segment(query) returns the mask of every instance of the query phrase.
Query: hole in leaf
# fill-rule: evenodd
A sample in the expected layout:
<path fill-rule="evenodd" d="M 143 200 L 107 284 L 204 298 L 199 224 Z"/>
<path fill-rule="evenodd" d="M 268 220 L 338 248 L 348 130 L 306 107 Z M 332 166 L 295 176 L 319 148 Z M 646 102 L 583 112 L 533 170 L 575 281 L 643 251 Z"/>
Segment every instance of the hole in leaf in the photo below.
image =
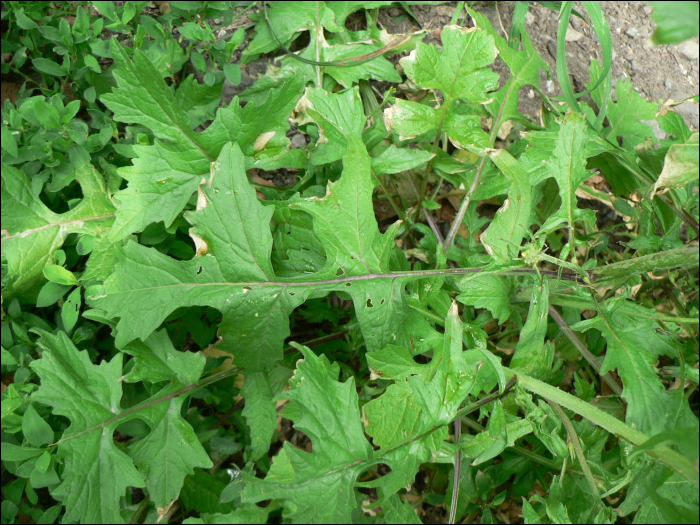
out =
<path fill-rule="evenodd" d="M 201 274 L 203 270 L 203 266 L 200 266 L 197 271 L 196 274 L 199 275 Z"/>
<path fill-rule="evenodd" d="M 381 299 L 380 304 L 381 305 L 383 305 L 385 303 L 385 299 Z"/>
<path fill-rule="evenodd" d="M 294 296 L 297 294 L 294 292 L 288 292 L 289 296 Z"/>
<path fill-rule="evenodd" d="M 344 275 L 345 273 L 344 269 L 341 267 L 339 267 L 335 274 L 338 277 L 340 277 Z"/>
<path fill-rule="evenodd" d="M 352 285 L 352 283 L 350 282 L 348 282 L 344 285 L 347 287 L 351 287 Z"/>
<path fill-rule="evenodd" d="M 366 304 L 367 308 L 372 308 L 374 306 L 372 301 L 371 298 L 368 298 Z"/>
<path fill-rule="evenodd" d="M 243 289 L 243 293 L 246 294 L 252 290 L 252 288 L 248 286 L 244 286 Z"/>

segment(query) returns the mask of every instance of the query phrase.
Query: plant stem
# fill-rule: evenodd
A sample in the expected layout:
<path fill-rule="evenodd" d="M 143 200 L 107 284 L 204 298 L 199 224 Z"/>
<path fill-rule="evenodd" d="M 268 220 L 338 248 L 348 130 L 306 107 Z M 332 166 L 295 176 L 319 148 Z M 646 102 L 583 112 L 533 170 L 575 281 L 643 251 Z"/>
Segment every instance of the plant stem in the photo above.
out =
<path fill-rule="evenodd" d="M 378 183 L 385 194 L 390 204 L 394 210 L 406 226 L 408 234 L 415 247 L 417 243 L 415 238 L 411 230 L 410 225 L 407 220 L 406 216 L 402 210 L 397 206 L 380 177 L 378 176 L 372 170 L 372 175 Z"/>
<path fill-rule="evenodd" d="M 601 365 L 596 358 L 570 328 L 565 320 L 553 306 L 549 305 L 549 314 L 559 326 L 562 331 L 581 354 L 595 370 L 618 397 L 622 396 L 622 390 L 609 373 L 601 374 Z"/>
<path fill-rule="evenodd" d="M 586 402 L 557 388 L 525 375 L 517 373 L 518 384 L 523 388 L 546 399 L 552 400 L 589 420 L 609 432 L 635 446 L 639 446 L 649 440 L 647 435 L 633 428 L 609 414 Z M 694 466 L 693 461 L 679 453 L 665 446 L 658 446 L 643 451 L 676 472 L 695 485 L 699 487 L 698 472 Z M 515 377 L 515 372 L 505 367 L 504 371 L 507 376 Z"/>
<path fill-rule="evenodd" d="M 559 405 L 553 401 L 548 399 L 547 401 L 557 414 L 562 421 L 566 429 L 585 476 L 591 488 L 592 492 L 600 505 L 600 497 L 597 485 L 586 459 L 577 434 L 571 422 Z"/>
<path fill-rule="evenodd" d="M 446 254 L 449 248 L 452 243 L 463 220 L 472 197 L 479 183 L 480 177 L 486 162 L 486 157 L 483 157 L 479 166 L 475 177 L 470 187 L 461 204 L 457 215 L 454 220 L 451 228 L 448 233 L 447 237 L 444 244 L 444 250 Z"/>

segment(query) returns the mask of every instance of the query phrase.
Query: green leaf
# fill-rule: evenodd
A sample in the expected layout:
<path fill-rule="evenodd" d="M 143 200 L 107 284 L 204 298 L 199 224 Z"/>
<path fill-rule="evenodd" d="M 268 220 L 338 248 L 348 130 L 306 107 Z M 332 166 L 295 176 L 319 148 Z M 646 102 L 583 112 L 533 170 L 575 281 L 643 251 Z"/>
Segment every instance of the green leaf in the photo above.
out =
<path fill-rule="evenodd" d="M 59 285 L 72 286 L 79 285 L 79 282 L 76 278 L 73 273 L 61 266 L 53 264 L 54 265 L 47 265 L 43 271 L 44 275 L 49 281 Z"/>
<path fill-rule="evenodd" d="M 321 31 L 323 27 L 334 32 L 341 31 L 343 26 L 338 26 L 335 22 L 335 13 L 327 7 L 325 2 L 301 3 L 273 2 L 267 11 L 267 15 L 278 39 L 284 43 L 288 42 L 295 34 L 301 31 L 310 31 L 311 38 L 315 38 L 317 31 Z M 255 26 L 256 33 L 243 55 L 256 55 L 273 51 L 279 48 L 278 40 L 271 33 L 270 26 L 265 20 Z M 263 17 L 262 13 L 258 16 Z"/>
<path fill-rule="evenodd" d="M 473 306 L 477 308 L 485 308 L 490 311 L 499 324 L 503 324 L 510 316 L 510 295 L 513 289 L 513 281 L 511 277 L 493 276 L 486 275 L 472 279 L 465 278 L 460 281 L 459 288 L 462 293 L 457 296 L 457 300 L 464 304 Z"/>
<path fill-rule="evenodd" d="M 17 506 L 12 502 L 8 500 L 3 500 L 1 509 L 2 523 L 14 523 L 15 518 L 19 510 Z"/>
<path fill-rule="evenodd" d="M 549 313 L 549 279 L 538 276 L 535 280 L 532 290 L 528 315 L 527 319 L 521 331 L 515 352 L 508 367 L 517 372 L 519 371 L 536 378 L 545 379 L 551 372 L 554 355 L 553 345 L 545 343 Z"/>
<path fill-rule="evenodd" d="M 371 159 L 371 165 L 372 171 L 378 175 L 383 174 L 393 174 L 420 167 L 424 165 L 435 156 L 429 152 L 417 149 L 399 148 L 394 145 L 391 145 L 379 155 Z"/>
<path fill-rule="evenodd" d="M 658 104 L 644 100 L 633 88 L 631 81 L 627 78 L 618 80 L 615 86 L 616 102 L 608 102 L 606 116 L 610 126 L 602 129 L 602 135 L 614 144 L 621 138 L 624 150 L 631 151 L 648 137 L 653 137 L 653 127 L 647 124 L 643 124 L 640 120 L 654 120 L 658 109 Z M 603 70 L 596 60 L 592 60 L 589 68 L 591 79 L 591 83 L 585 86 L 590 89 L 598 80 Z M 604 85 L 602 84 L 591 92 L 591 96 L 598 106 L 602 107 L 605 95 Z"/>
<path fill-rule="evenodd" d="M 130 446 L 129 450 L 135 464 L 144 475 L 151 499 L 159 507 L 165 507 L 179 497 L 187 475 L 193 474 L 196 467 L 210 468 L 214 465 L 200 443 L 193 429 L 182 417 L 182 407 L 188 396 L 180 396 L 140 410 L 137 415 L 150 426 L 151 430 L 148 436 Z M 166 393 L 160 392 L 159 397 Z"/>
<path fill-rule="evenodd" d="M 513 446 L 516 440 L 534 431 L 532 425 L 527 419 L 520 419 L 516 421 L 499 426 L 491 423 L 493 414 L 489 420 L 489 427 L 484 431 L 476 435 L 463 435 L 460 441 L 460 446 L 465 458 L 474 458 L 472 464 L 476 465 L 485 462 L 501 453 L 507 447 Z M 503 410 L 502 405 L 497 410 L 502 413 Z"/>
<path fill-rule="evenodd" d="M 348 88 L 358 83 L 363 79 L 371 79 L 379 81 L 401 82 L 401 77 L 397 72 L 393 64 L 381 56 L 365 62 L 349 63 L 349 66 L 324 66 L 324 71 L 341 85 Z M 341 44 L 321 48 L 321 60 L 326 62 L 352 58 L 369 54 L 382 48 L 382 44 L 358 44 L 353 45 Z M 310 46 L 307 51 L 312 51 Z"/>
<path fill-rule="evenodd" d="M 0 349 L 2 358 L 2 365 L 5 366 L 14 366 L 19 364 L 18 360 L 3 347 L 3 348 Z"/>
<path fill-rule="evenodd" d="M 511 120 L 526 120 L 522 114 L 518 112 L 518 93 L 521 88 L 528 85 L 539 89 L 540 79 L 540 70 L 546 71 L 549 78 L 551 74 L 549 66 L 542 58 L 534 47 L 530 38 L 525 30 L 521 32 L 523 50 L 513 49 L 506 40 L 496 32 L 490 22 L 481 14 L 467 7 L 469 14 L 473 17 L 476 26 L 484 30 L 493 37 L 497 48 L 499 56 L 508 67 L 511 74 L 504 86 L 494 93 L 489 94 L 494 100 L 485 106 L 495 121 L 501 123 Z"/>
<path fill-rule="evenodd" d="M 101 68 L 97 60 L 91 55 L 85 55 L 84 60 L 87 67 L 96 73 L 101 73 Z"/>
<path fill-rule="evenodd" d="M 13 157 L 17 157 L 18 153 L 17 142 L 14 135 L 7 126 L 3 123 L 1 127 L 1 140 L 2 148 Z"/>
<path fill-rule="evenodd" d="M 226 78 L 231 84 L 236 85 L 240 84 L 241 78 L 241 70 L 239 64 L 228 63 L 230 64 L 225 64 L 223 68 Z"/>
<path fill-rule="evenodd" d="M 316 114 L 338 142 L 346 141 L 343 176 L 336 183 L 330 183 L 327 195 L 321 199 L 291 199 L 288 204 L 291 209 L 304 211 L 313 217 L 314 233 L 323 246 L 327 257 L 325 269 L 312 276 L 302 275 L 283 279 L 275 276 L 270 260 L 272 237 L 269 230 L 272 208 L 261 205 L 245 174 L 242 153 L 237 145 L 224 147 L 218 161 L 211 167 L 213 180 L 200 186 L 199 211 L 186 213 L 186 218 L 194 225 L 191 232 L 200 256 L 190 261 L 176 261 L 154 250 L 130 242 L 121 251 L 115 272 L 102 286 L 88 289 L 88 303 L 118 318 L 116 345 L 120 347 L 137 338 L 144 340 L 176 307 L 207 304 L 223 312 L 223 321 L 219 328 L 220 348 L 236 353 L 236 362 L 252 371 L 270 370 L 281 356 L 282 343 L 289 333 L 288 315 L 312 293 L 319 297 L 332 290 L 341 290 L 351 295 L 367 346 L 373 352 L 392 342 L 409 346 L 414 338 L 422 349 L 435 333 L 422 316 L 407 306 L 404 288 L 406 281 L 389 273 L 389 257 L 397 225 L 380 234 L 371 204 L 372 183 L 369 158 L 359 136 L 363 120 L 351 120 L 362 113 L 357 89 L 333 95 L 320 91 L 307 97 L 317 106 L 331 109 L 323 115 L 308 107 L 309 114 Z M 339 110 L 346 103 L 353 105 L 351 111 L 343 113 Z M 340 132 L 357 133 L 346 137 Z"/>
<path fill-rule="evenodd" d="M 61 317 L 66 331 L 70 333 L 78 320 L 81 304 L 81 288 L 78 287 L 73 290 L 64 303 L 61 310 Z"/>
<path fill-rule="evenodd" d="M 554 456 L 565 457 L 569 456 L 569 451 L 565 439 L 561 437 L 564 433 L 563 424 L 549 404 L 542 400 L 535 404 L 527 393 L 519 390 L 516 395 L 515 402 L 524 410 L 526 419 L 532 424 L 532 430 L 537 438 L 541 441 Z"/>
<path fill-rule="evenodd" d="M 456 111 L 456 101 L 462 98 L 474 103 L 484 103 L 488 101 L 487 92 L 497 88 L 498 78 L 496 73 L 485 67 L 493 62 L 497 54 L 492 35 L 478 28 L 467 29 L 456 26 L 446 26 L 441 35 L 444 44 L 441 53 L 436 47 L 419 43 L 415 51 L 399 61 L 412 82 L 425 89 L 441 90 L 445 102 L 439 109 L 409 101 L 397 100 L 395 104 L 385 110 L 385 119 L 388 128 L 399 134 L 401 141 L 438 129 L 445 130 L 456 147 L 479 151 L 489 147 L 488 135 L 482 131 L 479 117 Z"/>
<path fill-rule="evenodd" d="M 206 62 L 202 54 L 196 51 L 193 51 L 191 57 L 192 63 L 196 69 L 203 73 L 207 73 L 207 67 Z"/>
<path fill-rule="evenodd" d="M 242 394 L 246 401 L 242 414 L 245 418 L 249 428 L 252 443 L 249 451 L 250 459 L 257 460 L 268 452 L 273 434 L 277 427 L 277 412 L 272 398 L 281 393 L 273 391 L 270 379 L 267 373 L 261 372 L 255 372 L 246 376 Z"/>
<path fill-rule="evenodd" d="M 232 504 L 223 504 L 219 502 L 220 496 L 226 484 L 199 468 L 197 468 L 192 475 L 186 477 L 182 490 L 181 497 L 181 501 L 184 507 L 189 510 L 195 510 L 202 513 L 221 513 L 230 511 L 234 508 Z"/>
<path fill-rule="evenodd" d="M 569 251 L 574 252 L 574 226 L 577 221 L 584 221 L 591 227 L 595 227 L 595 213 L 591 210 L 578 209 L 576 191 L 581 184 L 590 177 L 590 173 L 586 170 L 586 160 L 589 155 L 587 147 L 587 124 L 578 113 L 570 113 L 561 127 L 556 139 L 552 158 L 547 164 L 548 174 L 556 180 L 562 204 L 558 211 L 546 220 L 540 231 L 545 232 L 554 230 L 562 223 L 568 224 L 570 234 L 568 244 Z"/>
<path fill-rule="evenodd" d="M 90 165 L 78 170 L 77 176 L 83 192 L 83 200 L 71 210 L 61 214 L 54 213 L 35 195 L 28 177 L 21 171 L 10 166 L 2 165 L 2 222 L 3 226 L 2 255 L 8 259 L 8 273 L 2 292 L 4 300 L 20 295 L 26 300 L 35 301 L 44 281 L 43 267 L 51 265 L 54 253 L 60 248 L 68 235 L 72 233 L 79 233 L 92 235 L 99 239 L 104 236 L 114 220 L 114 209 L 108 194 L 105 182 L 101 175 Z M 74 276 L 53 268 L 49 272 L 60 272 L 59 284 L 77 284 Z"/>
<path fill-rule="evenodd" d="M 14 14 L 17 22 L 17 25 L 21 28 L 25 30 L 31 30 L 36 29 L 39 27 L 34 20 L 30 18 L 24 13 L 24 9 L 21 8 L 16 10 Z"/>
<path fill-rule="evenodd" d="M 678 43 L 698 35 L 698 11 L 693 3 L 687 2 L 672 2 L 650 1 L 648 3 L 654 7 L 653 18 L 657 25 L 657 29 L 652 36 L 652 41 L 657 45 L 671 43 Z"/>
<path fill-rule="evenodd" d="M 39 447 L 43 445 L 52 444 L 54 441 L 54 433 L 50 426 L 36 411 L 30 403 L 24 414 L 22 422 L 22 430 L 24 435 L 28 442 L 34 446 Z"/>
<path fill-rule="evenodd" d="M 423 523 L 407 500 L 403 499 L 395 495 L 393 495 L 382 503 L 382 508 L 384 512 L 385 519 L 387 523 L 395 523 L 418 524 Z"/>
<path fill-rule="evenodd" d="M 497 211 L 495 216 L 487 230 L 481 234 L 481 241 L 489 254 L 499 263 L 509 262 L 517 258 L 522 240 L 529 231 L 529 226 L 533 222 L 531 196 L 531 187 L 527 174 L 520 165 L 518 161 L 505 150 L 489 151 L 489 157 L 511 183 L 507 198 L 502 207 Z"/>
<path fill-rule="evenodd" d="M 691 415 L 686 398 L 665 389 L 653 366 L 660 355 L 676 356 L 672 333 L 664 333 L 643 307 L 630 303 L 623 309 L 618 307 L 623 298 L 619 298 L 602 305 L 598 317 L 572 325 L 573 330 L 583 331 L 593 327 L 601 331 L 609 345 L 601 369 L 601 374 L 616 368 L 624 386 L 622 396 L 627 402 L 626 422 L 642 432 L 652 435 L 675 428 L 692 427 L 697 426 L 697 418 Z"/>
<path fill-rule="evenodd" d="M 61 499 L 66 508 L 65 520 L 91 523 L 120 520 L 119 501 L 128 486 L 144 487 L 144 481 L 129 458 L 113 442 L 113 434 L 117 422 L 108 423 L 121 411 L 119 404 L 121 393 L 122 358 L 120 353 L 109 362 L 96 366 L 91 363 L 86 351 L 79 352 L 63 331 L 55 335 L 35 329 L 41 336 L 37 343 L 43 349 L 42 358 L 32 362 L 30 366 L 35 370 L 41 379 L 41 385 L 33 395 L 33 400 L 52 406 L 55 414 L 67 417 L 73 423 L 63 434 L 59 448 L 65 467 L 61 484 L 52 491 L 53 496 Z"/>
<path fill-rule="evenodd" d="M 318 357 L 308 348 L 294 344 L 304 355 L 304 359 L 299 361 L 294 375 L 290 382 L 290 389 L 282 395 L 290 400 L 284 412 L 290 411 L 296 428 L 310 438 L 313 444 L 313 452 L 309 453 L 286 444 L 276 457 L 268 474 L 264 480 L 245 474 L 246 486 L 242 494 L 242 502 L 253 503 L 272 498 L 284 498 L 294 505 L 290 517 L 294 523 L 350 522 L 352 509 L 356 506 L 353 486 L 356 478 L 362 469 L 361 464 L 373 456 L 372 449 L 365 437 L 361 423 L 354 377 L 343 383 L 338 383 L 339 365 L 332 365 L 325 356 Z"/>
<path fill-rule="evenodd" d="M 449 422 L 463 400 L 475 384 L 476 368 L 466 361 L 462 353 L 462 323 L 458 316 L 456 303 L 452 304 L 446 320 L 444 340 L 442 349 L 436 349 L 430 364 L 414 368 L 411 374 L 407 376 L 407 382 L 399 381 L 387 389 L 387 393 L 365 404 L 363 411 L 368 422 L 367 431 L 373 438 L 375 444 L 384 447 L 391 447 L 410 437 L 421 434 L 430 428 Z M 378 361 L 372 360 L 372 366 L 378 366 Z M 374 374 L 383 373 L 382 369 L 375 370 Z"/>
<path fill-rule="evenodd" d="M 3 442 L 2 445 L 2 461 L 22 461 L 41 455 L 45 449 L 20 446 Z"/>
<path fill-rule="evenodd" d="M 137 382 L 147 380 L 151 382 L 168 381 L 175 379 L 186 385 L 191 385 L 197 383 L 204 369 L 206 359 L 203 354 L 178 351 L 174 348 L 166 330 L 162 330 L 153 332 L 144 342 L 138 341 L 132 341 L 121 350 L 133 356 L 135 362 L 129 373 L 124 376 L 124 380 L 130 382 Z"/>
<path fill-rule="evenodd" d="M 61 127 L 60 122 L 60 117 L 58 112 L 52 105 L 47 103 L 42 99 L 40 99 L 35 101 L 34 108 L 36 117 L 43 126 L 50 129 L 58 129 Z"/>
<path fill-rule="evenodd" d="M 435 46 L 419 43 L 415 53 L 401 60 L 402 65 L 408 76 L 414 83 L 426 89 L 437 89 L 441 91 L 446 100 L 453 101 L 459 98 L 464 98 L 474 102 L 486 102 L 487 98 L 485 92 L 493 88 L 496 75 L 492 70 L 483 68 L 492 63 L 497 56 L 497 52 L 493 38 L 485 31 L 475 28 L 464 28 L 457 26 L 446 26 L 441 35 L 443 46 L 442 53 Z"/>
<path fill-rule="evenodd" d="M 394 379 L 394 383 L 388 386 L 384 394 L 368 402 L 363 408 L 363 420 L 366 426 L 366 431 L 373 439 L 375 445 L 380 446 L 381 460 L 391 467 L 391 473 L 363 486 L 380 488 L 382 496 L 377 505 L 408 484 L 412 483 L 421 464 L 436 454 L 447 435 L 446 423 L 452 420 L 461 403 L 472 390 L 479 391 L 483 385 L 481 381 L 477 382 L 476 356 L 462 351 L 463 326 L 457 314 L 456 302 L 452 304 L 445 323 L 445 335 L 442 348 L 438 343 L 430 364 L 417 365 L 406 349 L 389 346 L 383 351 L 367 354 L 373 378 Z M 477 350 L 472 353 L 481 356 Z"/>
<path fill-rule="evenodd" d="M 114 74 L 119 88 L 102 97 L 102 101 L 115 113 L 115 120 L 144 125 L 154 133 L 156 140 L 152 146 L 135 146 L 134 150 L 138 157 L 133 160 L 133 166 L 119 170 L 119 175 L 129 180 L 129 186 L 115 195 L 117 206 L 117 217 L 110 235 L 112 240 L 122 239 L 154 222 L 163 221 L 167 228 L 182 211 L 204 177 L 210 177 L 211 166 L 227 143 L 236 141 L 245 154 L 257 159 L 264 155 L 255 150 L 255 142 L 263 133 L 274 134 L 268 146 L 287 147 L 289 140 L 284 136 L 289 127 L 288 118 L 301 91 L 302 79 L 292 79 L 270 95 L 261 108 L 252 103 L 241 109 L 236 97 L 227 108 L 220 109 L 214 122 L 202 133 L 192 131 L 189 117 L 181 104 L 188 96 L 174 96 L 158 71 L 143 53 L 137 50 L 132 61 L 113 38 L 111 48 L 117 68 Z"/>
<path fill-rule="evenodd" d="M 36 472 L 41 473 L 45 473 L 49 467 L 51 460 L 51 456 L 49 452 L 45 451 L 39 458 L 36 463 L 34 468 Z"/>
<path fill-rule="evenodd" d="M 694 180 L 697 180 L 700 172 L 699 167 L 699 149 L 698 132 L 694 132 L 683 144 L 673 144 L 669 149 L 664 159 L 664 164 L 663 169 L 653 188 L 651 198 L 661 190 L 669 188 L 679 188 Z"/>
<path fill-rule="evenodd" d="M 58 446 L 65 465 L 61 484 L 51 492 L 62 498 L 67 515 L 83 522 L 110 521 L 109 516 L 118 516 L 119 500 L 127 486 L 147 487 L 152 499 L 157 506 L 166 506 L 178 496 L 186 476 L 194 472 L 195 467 L 211 467 L 211 462 L 190 425 L 182 419 L 181 410 L 187 396 L 173 397 L 183 383 L 171 382 L 151 399 L 125 413 L 120 409 L 122 370 L 122 353 L 115 356 L 109 364 L 92 365 L 85 351 L 79 352 L 64 332 L 54 335 L 35 329 L 41 336 L 37 343 L 43 350 L 42 358 L 31 364 L 41 378 L 41 387 L 33 395 L 34 400 L 54 406 L 54 414 L 67 416 L 73 423 L 63 434 Z M 134 418 L 140 418 L 148 424 L 150 431 L 146 437 L 129 447 L 131 458 L 114 445 L 112 435 L 117 426 Z M 202 372 L 204 357 L 193 353 L 193 360 L 199 362 L 188 374 Z M 180 363 L 170 365 L 176 370 L 191 363 L 181 355 L 170 355 Z M 84 507 L 80 502 L 89 497 L 92 504 Z M 136 469 L 134 461 L 144 475 L 145 481 Z M 152 339 L 164 346 L 162 342 L 157 335 Z"/>
<path fill-rule="evenodd" d="M 67 75 L 67 73 L 60 65 L 53 61 L 45 58 L 37 58 L 32 60 L 32 63 L 35 68 L 42 73 L 49 74 L 47 75 L 62 77 Z"/>

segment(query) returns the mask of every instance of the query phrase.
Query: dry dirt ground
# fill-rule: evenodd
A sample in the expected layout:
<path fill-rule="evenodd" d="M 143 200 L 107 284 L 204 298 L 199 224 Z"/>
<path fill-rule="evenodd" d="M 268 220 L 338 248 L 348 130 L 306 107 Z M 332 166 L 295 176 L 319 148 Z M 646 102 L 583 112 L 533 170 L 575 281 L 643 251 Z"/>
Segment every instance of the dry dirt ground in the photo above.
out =
<path fill-rule="evenodd" d="M 625 2 L 603 1 L 601 5 L 612 32 L 614 48 L 612 73 L 614 83 L 619 79 L 630 78 L 633 88 L 649 101 L 681 100 L 698 93 L 698 37 L 678 45 L 652 46 L 649 39 L 655 28 L 651 14 L 653 9 L 645 2 Z M 399 6 L 380 11 L 379 20 L 390 33 L 403 33 L 409 30 L 428 30 L 425 43 L 438 43 L 439 30 L 451 22 L 457 2 L 447 2 L 437 5 L 413 5 L 411 9 L 419 23 L 414 20 Z M 583 91 L 589 79 L 588 67 L 591 59 L 601 58 L 601 49 L 587 15 L 580 2 L 576 2 L 575 9 L 586 18 L 586 22 L 572 15 L 567 37 L 567 61 L 575 92 Z M 558 13 L 535 3 L 530 3 L 526 29 L 538 51 L 554 72 L 555 65 Z M 501 34 L 509 30 L 515 2 L 478 2 L 473 8 L 486 16 Z M 241 85 L 235 86 L 226 83 L 224 87 L 224 104 L 253 83 L 254 79 L 265 70 L 272 57 L 267 55 L 245 66 Z M 528 90 L 520 90 L 520 109 L 523 114 L 533 117 L 537 114 L 540 104 L 539 96 L 528 98 Z M 698 130 L 698 105 L 686 103 L 678 108 L 691 128 Z M 509 74 L 506 66 L 498 60 L 492 67 L 501 74 L 503 83 Z M 550 88 L 552 96 L 562 95 L 554 74 Z M 546 75 L 541 71 L 541 87 L 546 90 Z"/>

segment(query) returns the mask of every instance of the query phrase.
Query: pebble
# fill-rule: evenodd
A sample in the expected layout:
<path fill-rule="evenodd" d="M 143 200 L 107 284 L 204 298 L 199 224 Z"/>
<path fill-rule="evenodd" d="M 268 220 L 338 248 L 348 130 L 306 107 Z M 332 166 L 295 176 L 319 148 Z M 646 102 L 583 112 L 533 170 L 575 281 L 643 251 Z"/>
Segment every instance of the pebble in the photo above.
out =
<path fill-rule="evenodd" d="M 637 38 L 639 35 L 639 31 L 634 27 L 631 28 L 625 31 L 625 33 L 628 37 L 633 38 Z"/>
<path fill-rule="evenodd" d="M 578 41 L 584 38 L 584 35 L 574 29 L 573 27 L 569 26 L 566 33 L 565 40 L 568 42 L 573 42 Z"/>
<path fill-rule="evenodd" d="M 639 36 L 642 38 L 647 38 L 649 35 L 649 29 L 645 27 L 641 27 L 640 29 L 639 27 Z"/>
<path fill-rule="evenodd" d="M 635 57 L 634 54 L 630 53 L 626 53 L 624 56 L 624 59 L 630 62 L 632 62 L 633 61 Z"/>
<path fill-rule="evenodd" d="M 653 11 L 653 7 L 649 5 L 645 5 L 643 8 L 644 12 L 646 15 L 650 15 Z"/>
<path fill-rule="evenodd" d="M 691 60 L 697 60 L 699 57 L 699 43 L 691 40 L 687 40 L 678 46 L 679 52 L 687 58 Z"/>
<path fill-rule="evenodd" d="M 666 89 L 670 91 L 672 89 L 673 85 L 672 81 L 668 79 L 666 81 L 665 79 L 664 85 L 666 88 Z"/>
<path fill-rule="evenodd" d="M 296 149 L 305 147 L 306 145 L 306 139 L 304 135 L 302 134 L 297 134 L 292 137 L 291 142 L 291 146 Z"/>
<path fill-rule="evenodd" d="M 401 12 L 400 9 L 396 8 L 393 8 L 389 10 L 389 15 L 392 17 L 397 17 L 399 16 Z"/>
<path fill-rule="evenodd" d="M 572 27 L 576 30 L 580 32 L 582 31 L 582 21 L 579 17 L 575 16 L 571 16 L 570 21 Z"/>
<path fill-rule="evenodd" d="M 633 70 L 638 72 L 642 72 L 643 70 L 643 66 L 642 61 L 636 58 L 632 60 L 631 65 Z"/>
<path fill-rule="evenodd" d="M 526 25 L 531 25 L 536 19 L 535 15 L 532 13 L 528 11 L 526 15 Z"/>

